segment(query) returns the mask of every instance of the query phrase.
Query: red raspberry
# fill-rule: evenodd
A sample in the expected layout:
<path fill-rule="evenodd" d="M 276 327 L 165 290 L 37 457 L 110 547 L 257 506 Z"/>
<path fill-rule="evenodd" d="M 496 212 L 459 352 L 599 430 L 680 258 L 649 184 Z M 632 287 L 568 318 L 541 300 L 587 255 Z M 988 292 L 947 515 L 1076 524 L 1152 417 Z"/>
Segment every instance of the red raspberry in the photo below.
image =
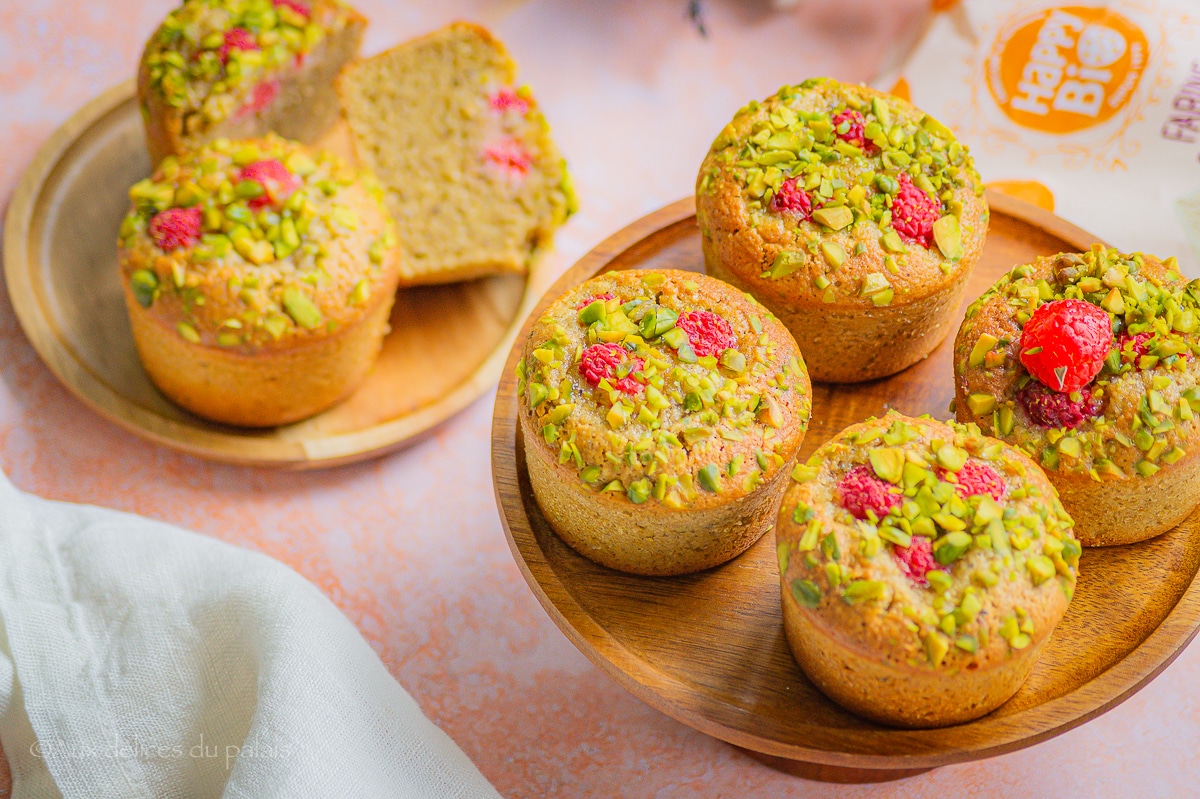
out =
<path fill-rule="evenodd" d="M 267 206 L 280 204 L 288 198 L 301 184 L 299 179 L 294 175 L 277 159 L 268 159 L 254 162 L 244 167 L 239 174 L 239 180 L 259 182 L 265 189 L 264 193 L 248 202 L 250 207 L 257 210 Z"/>
<path fill-rule="evenodd" d="M 870 510 L 879 520 L 887 515 L 890 509 L 901 504 L 902 498 L 898 493 L 892 491 L 891 484 L 877 477 L 869 465 L 863 464 L 853 468 L 842 478 L 837 487 L 841 507 L 849 511 L 855 518 L 866 519 Z"/>
<path fill-rule="evenodd" d="M 892 202 L 892 226 L 905 241 L 919 244 L 927 248 L 931 247 L 933 242 L 933 225 L 940 216 L 941 206 L 940 202 L 923 190 L 914 185 L 907 173 L 901 173 L 898 178 L 899 189 Z"/>
<path fill-rule="evenodd" d="M 1017 392 L 1016 399 L 1034 424 L 1046 428 L 1076 428 L 1085 421 L 1099 416 L 1103 407 L 1103 403 L 1088 386 L 1080 390 L 1082 396 L 1079 402 L 1072 401 L 1068 394 L 1056 392 L 1037 381 L 1033 380 Z"/>
<path fill-rule="evenodd" d="M 221 62 L 227 63 L 231 50 L 238 50 L 243 51 L 260 49 L 255 36 L 247 30 L 240 28 L 232 28 L 224 34 L 224 41 L 218 52 Z"/>
<path fill-rule="evenodd" d="M 274 79 L 270 79 L 257 84 L 252 91 L 249 99 L 237 112 L 237 116 L 243 116 L 261 111 L 274 102 L 280 91 L 280 82 Z"/>
<path fill-rule="evenodd" d="M 997 471 L 989 465 L 977 460 L 968 460 L 956 475 L 956 490 L 963 498 L 988 495 L 998 502 L 1003 500 L 1007 492 L 1006 484 Z M 946 480 L 947 474 L 946 470 L 939 470 L 939 479 Z"/>
<path fill-rule="evenodd" d="M 489 107 L 493 110 L 501 112 L 512 110 L 522 115 L 528 112 L 530 107 L 529 102 L 520 96 L 510 88 L 502 88 L 489 98 Z"/>
<path fill-rule="evenodd" d="M 575 306 L 575 310 L 581 310 L 597 300 L 610 300 L 615 296 L 610 293 L 605 293 L 601 294 L 595 295 L 584 300 Z"/>
<path fill-rule="evenodd" d="M 531 154 L 519 140 L 509 138 L 502 140 L 487 147 L 484 151 L 483 155 L 486 160 L 498 166 L 507 176 L 515 178 L 523 177 L 529 170 L 533 161 Z"/>
<path fill-rule="evenodd" d="M 1110 318 L 1104 310 L 1083 300 L 1065 299 L 1045 303 L 1038 307 L 1023 329 L 1020 344 L 1020 361 L 1031 374 L 1048 387 L 1063 393 L 1077 391 L 1089 383 L 1102 369 L 1106 357 L 1114 345 Z"/>
<path fill-rule="evenodd" d="M 305 3 L 300 0 L 272 0 L 275 7 L 285 6 L 289 8 L 306 19 L 311 18 L 311 8 Z"/>
<path fill-rule="evenodd" d="M 698 357 L 704 357 L 709 355 L 718 356 L 726 349 L 735 348 L 737 344 L 737 339 L 727 321 L 711 311 L 691 311 L 680 314 L 675 325 L 684 331 L 693 350 Z"/>
<path fill-rule="evenodd" d="M 865 119 L 860 112 L 847 108 L 832 117 L 832 121 L 835 127 L 840 127 L 843 122 L 848 123 L 848 128 L 846 132 L 836 134 L 839 139 L 863 149 L 864 153 L 870 155 L 878 152 L 878 147 L 872 142 L 866 139 L 864 133 L 864 127 Z"/>
<path fill-rule="evenodd" d="M 812 209 L 812 202 L 807 192 L 802 188 L 798 186 L 796 178 L 788 178 L 782 183 L 772 199 L 770 206 L 771 210 L 778 213 L 796 214 L 801 220 L 809 219 Z"/>
<path fill-rule="evenodd" d="M 631 376 L 641 370 L 644 364 L 643 360 L 632 356 L 621 345 L 614 343 L 598 343 L 586 347 L 582 354 L 579 367 L 580 372 L 587 382 L 594 387 L 607 378 L 616 389 L 627 394 L 636 394 L 641 392 L 644 386 Z M 628 358 L 634 361 L 634 366 L 626 377 L 619 379 L 613 379 L 616 368 Z"/>
<path fill-rule="evenodd" d="M 918 536 L 913 536 L 909 547 L 893 546 L 893 553 L 902 572 L 912 580 L 914 584 L 923 587 L 928 586 L 927 575 L 931 570 L 941 570 L 932 553 L 932 544 L 929 538 Z"/>
<path fill-rule="evenodd" d="M 165 251 L 189 247 L 200 240 L 202 229 L 202 210 L 198 207 L 192 208 L 170 208 L 155 215 L 150 221 L 149 232 L 159 248 Z"/>

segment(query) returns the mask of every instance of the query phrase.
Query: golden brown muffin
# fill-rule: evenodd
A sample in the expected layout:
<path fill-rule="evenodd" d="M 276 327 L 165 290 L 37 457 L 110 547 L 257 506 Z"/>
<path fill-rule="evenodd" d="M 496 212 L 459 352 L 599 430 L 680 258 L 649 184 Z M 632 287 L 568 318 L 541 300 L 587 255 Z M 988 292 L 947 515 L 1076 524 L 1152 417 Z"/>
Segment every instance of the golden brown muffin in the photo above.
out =
<path fill-rule="evenodd" d="M 634 270 L 602 274 L 556 299 L 534 323 L 518 368 L 521 425 L 531 485 L 543 512 L 555 531 L 578 552 L 610 568 L 646 575 L 673 575 L 710 568 L 739 555 L 771 527 L 790 469 L 804 437 L 811 411 L 811 388 L 800 352 L 787 330 L 752 298 L 713 278 L 674 270 Z"/>
<path fill-rule="evenodd" d="M 903 100 L 863 87 L 815 78 L 743 107 L 715 140 L 699 171 L 696 192 L 697 216 L 708 273 L 750 292 L 781 319 L 798 341 L 813 379 L 819 382 L 859 382 L 894 374 L 928 355 L 949 332 L 970 274 L 982 251 L 989 217 L 982 184 L 967 150 L 945 126 Z"/>
<path fill-rule="evenodd" d="M 454 282 L 494 273 L 524 273 L 539 253 L 549 248 L 556 230 L 575 209 L 575 195 L 564 163 L 529 87 L 516 85 L 517 67 L 502 44 L 480 26 L 458 22 L 348 67 L 337 81 L 357 155 L 386 184 L 388 207 L 403 231 L 402 284 Z"/>
<path fill-rule="evenodd" d="M 1133 543 L 1155 536 L 1178 525 L 1200 502 L 1200 282 L 1183 279 L 1173 258 L 1164 262 L 1151 255 L 1121 253 L 1097 245 L 1088 253 L 1059 254 L 1016 267 L 969 307 L 955 344 L 956 416 L 977 423 L 986 432 L 1023 449 L 1042 464 L 1076 523 L 1079 540 L 1087 546 Z"/>
<path fill-rule="evenodd" d="M 957 724 L 985 715 L 1013 695 L 1026 678 L 1073 596 L 1081 547 L 1071 534 L 1072 522 L 1044 474 L 1022 451 L 980 434 L 978 428 L 892 414 L 848 427 L 795 469 L 780 511 L 777 534 L 785 631 L 796 660 L 818 688 L 851 711 L 883 723 L 918 728 Z"/>
<path fill-rule="evenodd" d="M 336 120 L 340 108 L 332 84 L 340 68 L 357 55 L 367 20 L 339 0 L 187 0 L 170 14 L 147 43 L 138 72 L 138 95 L 153 165 L 169 154 L 180 155 L 217 138 L 245 139 L 271 132 L 310 144 Z"/>
<path fill-rule="evenodd" d="M 369 173 L 349 169 L 340 159 L 273 136 L 233 143 L 222 138 L 181 158 L 166 157 L 155 174 L 130 189 L 133 208 L 122 224 L 119 243 L 121 272 L 135 343 L 149 377 L 169 397 L 187 409 L 215 421 L 244 426 L 276 426 L 308 417 L 340 400 L 363 379 L 379 352 L 397 286 L 399 252 L 393 224 L 384 207 L 380 189 Z"/>

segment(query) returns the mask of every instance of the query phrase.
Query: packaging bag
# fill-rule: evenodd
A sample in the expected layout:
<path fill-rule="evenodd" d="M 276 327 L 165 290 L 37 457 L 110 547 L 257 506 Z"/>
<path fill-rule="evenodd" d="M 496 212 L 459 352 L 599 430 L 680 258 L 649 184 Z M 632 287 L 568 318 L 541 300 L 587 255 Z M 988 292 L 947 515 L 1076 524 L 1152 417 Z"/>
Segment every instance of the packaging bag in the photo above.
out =
<path fill-rule="evenodd" d="M 1200 0 L 964 0 L 960 2 L 934 1 L 935 9 L 919 42 L 897 69 L 877 82 L 880 88 L 910 97 L 914 103 L 949 125 L 971 149 L 983 178 L 993 187 L 1046 207 L 1121 249 L 1177 257 L 1186 276 L 1200 278 Z"/>

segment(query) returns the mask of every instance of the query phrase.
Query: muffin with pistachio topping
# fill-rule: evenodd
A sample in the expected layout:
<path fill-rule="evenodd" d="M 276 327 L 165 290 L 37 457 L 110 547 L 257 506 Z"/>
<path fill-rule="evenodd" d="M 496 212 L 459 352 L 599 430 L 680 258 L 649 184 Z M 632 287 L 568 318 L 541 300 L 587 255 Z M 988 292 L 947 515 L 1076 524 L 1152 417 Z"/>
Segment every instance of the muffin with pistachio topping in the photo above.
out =
<path fill-rule="evenodd" d="M 341 67 L 357 55 L 366 24 L 364 17 L 338 0 L 188 0 L 171 12 L 148 41 L 138 69 L 138 96 L 153 164 L 170 154 L 178 155 L 219 137 L 249 138 L 271 131 L 309 144 L 336 120 L 340 107 L 332 84 Z"/>
<path fill-rule="evenodd" d="M 840 383 L 870 380 L 898 372 L 928 355 L 949 333 L 971 272 L 982 252 L 989 215 L 982 184 L 967 150 L 944 125 L 903 100 L 863 87 L 815 78 L 742 108 L 714 141 L 697 177 L 697 212 L 707 272 L 751 293 L 782 320 L 800 344 L 814 381 Z"/>
<path fill-rule="evenodd" d="M 797 661 L 817 687 L 848 710 L 884 723 L 917 728 L 961 723 L 988 713 L 1014 694 L 1028 675 L 1073 595 L 1081 548 L 1072 535 L 1072 521 L 1040 468 L 1019 449 L 981 434 L 978 427 L 892 414 L 848 427 L 793 471 L 794 483 L 785 494 L 776 529 L 786 636 Z"/>
<path fill-rule="evenodd" d="M 1155 536 L 1181 523 L 1200 503 L 1200 282 L 1185 280 L 1172 257 L 1164 261 L 1141 253 L 1125 254 L 1096 244 L 1089 252 L 1058 254 L 1016 267 L 969 307 L 955 344 L 956 416 L 1022 449 L 1041 463 L 1076 521 L 1079 539 L 1086 545 L 1127 544 Z"/>
<path fill-rule="evenodd" d="M 532 326 L 518 370 L 519 413 L 531 486 L 546 517 L 559 536 L 580 553 L 610 568 L 646 575 L 674 575 L 710 568 L 739 555 L 770 528 L 810 417 L 811 387 L 800 351 L 784 326 L 750 297 L 715 279 L 677 270 L 632 270 L 600 274 L 552 302 Z"/>
<path fill-rule="evenodd" d="M 120 228 L 120 270 L 135 343 L 150 379 L 171 399 L 194 413 L 222 423 L 245 426 L 275 426 L 311 416 L 340 400 L 364 378 L 380 349 L 398 281 L 399 244 L 379 187 L 370 174 L 351 169 L 338 158 L 274 136 L 237 142 L 221 139 L 180 158 L 166 157 L 154 175 L 130 188 L 133 207 Z"/>

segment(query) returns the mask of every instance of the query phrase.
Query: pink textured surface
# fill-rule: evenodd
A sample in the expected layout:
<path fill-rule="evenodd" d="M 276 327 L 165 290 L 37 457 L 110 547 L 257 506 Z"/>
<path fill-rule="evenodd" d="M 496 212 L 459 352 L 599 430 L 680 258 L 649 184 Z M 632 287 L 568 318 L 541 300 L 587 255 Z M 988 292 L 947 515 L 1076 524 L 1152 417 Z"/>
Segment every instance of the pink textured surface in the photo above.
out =
<path fill-rule="evenodd" d="M 21 334 L 6 294 L 0 291 L 0 464 L 19 487 L 50 498 L 95 503 L 165 520 L 280 558 L 320 587 L 357 625 L 399 681 L 506 797 L 701 797 L 1191 796 L 1200 764 L 1200 649 L 1192 648 L 1147 689 L 1103 718 L 1043 745 L 995 760 L 947 768 L 891 785 L 854 787 L 821 786 L 778 773 L 648 708 L 593 668 L 554 627 L 528 590 L 509 554 L 495 509 L 488 466 L 491 398 L 487 396 L 415 448 L 371 463 L 314 474 L 286 474 L 210 465 L 139 441 L 89 412 L 57 384 Z M 583 208 L 562 233 L 549 270 L 554 276 L 613 230 L 692 190 L 696 167 L 713 136 L 744 101 L 811 75 L 830 74 L 846 80 L 868 80 L 896 30 L 912 30 L 925 0 L 806 0 L 795 14 L 771 16 L 765 0 L 707 1 L 709 39 L 701 39 L 685 20 L 685 0 L 426 1 L 362 0 L 357 4 L 373 19 L 366 45 L 371 52 L 455 18 L 475 19 L 494 28 L 516 55 L 571 163 Z M 132 75 L 143 40 L 171 5 L 164 0 L 3 0 L 0 13 L 0 197 L 5 204 L 39 144 L 87 99 Z"/>

